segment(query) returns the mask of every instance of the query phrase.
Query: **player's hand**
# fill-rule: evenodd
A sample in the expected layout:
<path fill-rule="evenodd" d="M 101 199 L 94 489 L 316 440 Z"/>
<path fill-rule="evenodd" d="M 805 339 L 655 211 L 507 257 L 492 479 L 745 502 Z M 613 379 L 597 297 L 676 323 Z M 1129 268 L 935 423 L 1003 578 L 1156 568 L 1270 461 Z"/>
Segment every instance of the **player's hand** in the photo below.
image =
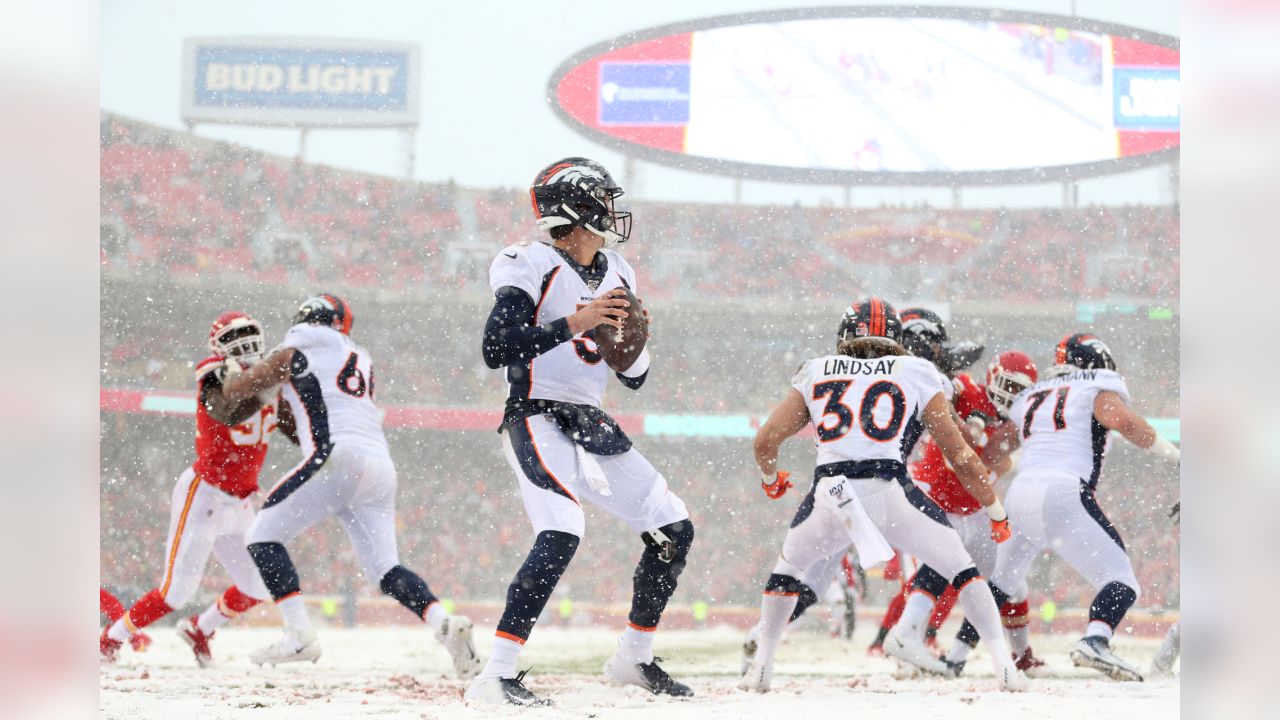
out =
<path fill-rule="evenodd" d="M 219 382 L 223 381 L 229 376 L 242 372 L 244 367 L 237 358 L 228 357 L 214 369 L 214 373 Z"/>
<path fill-rule="evenodd" d="M 778 471 L 775 478 L 771 480 L 767 476 L 761 479 L 761 483 L 763 490 L 768 497 L 775 500 L 781 498 L 786 492 L 786 491 L 794 486 L 789 479 L 791 473 L 787 471 Z"/>
<path fill-rule="evenodd" d="M 991 532 L 991 537 L 994 542 L 998 544 L 1002 543 L 1010 539 L 1011 535 L 1011 529 L 1007 515 L 1003 520 L 990 520 Z"/>
<path fill-rule="evenodd" d="M 626 293 L 622 288 L 615 288 L 592 301 L 568 317 L 568 324 L 571 332 L 575 335 L 592 329 L 603 324 L 611 326 L 618 329 L 622 329 L 623 321 L 628 315 L 626 309 L 630 303 L 621 297 Z"/>

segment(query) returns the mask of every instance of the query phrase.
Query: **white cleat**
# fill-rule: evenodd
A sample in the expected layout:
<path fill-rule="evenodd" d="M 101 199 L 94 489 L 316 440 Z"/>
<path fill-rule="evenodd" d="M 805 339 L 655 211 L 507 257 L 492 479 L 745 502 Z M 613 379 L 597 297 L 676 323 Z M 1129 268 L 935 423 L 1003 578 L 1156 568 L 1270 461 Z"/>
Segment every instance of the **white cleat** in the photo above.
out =
<path fill-rule="evenodd" d="M 436 637 L 444 646 L 451 656 L 455 670 L 459 678 L 465 680 L 476 677 L 484 665 L 475 650 L 472 638 L 472 622 L 466 616 L 454 615 L 446 618 L 436 633 Z"/>
<path fill-rule="evenodd" d="M 1011 664 L 1003 667 L 1000 671 L 1000 675 L 998 685 L 1000 690 L 1008 692 L 1023 692 L 1029 689 L 1029 681 L 1026 675 Z"/>
<path fill-rule="evenodd" d="M 753 661 L 739 680 L 738 687 L 744 690 L 765 693 L 770 691 L 772 678 L 772 665 L 761 662 Z"/>
<path fill-rule="evenodd" d="M 1080 640 L 1070 654 L 1071 658 L 1076 666 L 1093 668 L 1116 680 L 1142 682 L 1143 678 L 1136 668 L 1115 656 L 1111 650 L 1107 639 L 1099 636 L 1086 636 Z"/>
<path fill-rule="evenodd" d="M 464 695 L 464 702 L 470 705 L 504 705 L 508 704 L 520 706 L 551 706 L 550 700 L 539 698 L 527 689 L 522 682 L 527 670 L 519 673 L 513 678 L 503 678 L 488 676 L 476 677 L 470 685 Z"/>
<path fill-rule="evenodd" d="M 316 633 L 312 630 L 303 631 L 286 628 L 283 637 L 273 644 L 253 652 L 250 656 L 251 661 L 260 666 L 267 664 L 274 666 L 278 664 L 309 661 L 315 663 L 321 655 L 321 650 Z"/>
<path fill-rule="evenodd" d="M 932 674 L 948 677 L 953 677 L 952 672 L 944 662 L 938 658 L 933 656 L 921 638 L 912 637 L 907 633 L 902 631 L 902 624 L 894 626 L 884 640 L 883 647 L 885 654 L 911 666 Z"/>
<path fill-rule="evenodd" d="M 745 676 L 750 668 L 755 659 L 758 648 L 759 625 L 757 624 L 750 629 L 743 641 L 740 675 Z"/>

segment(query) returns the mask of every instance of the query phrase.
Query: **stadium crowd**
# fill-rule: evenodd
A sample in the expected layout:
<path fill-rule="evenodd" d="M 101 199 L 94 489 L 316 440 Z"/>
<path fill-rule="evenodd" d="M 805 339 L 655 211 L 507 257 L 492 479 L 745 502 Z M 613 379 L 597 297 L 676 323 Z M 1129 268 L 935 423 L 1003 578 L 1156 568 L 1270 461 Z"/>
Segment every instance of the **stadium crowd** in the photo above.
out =
<path fill-rule="evenodd" d="M 501 246 L 532 237 L 524 189 L 479 190 L 369 176 L 267 155 L 250 149 L 104 114 L 101 126 L 101 257 L 107 268 L 214 278 L 221 274 L 263 282 L 420 290 L 487 290 L 487 265 Z M 1176 208 L 1139 207 L 1011 210 L 873 209 L 684 204 L 635 201 L 636 227 L 630 251 L 641 256 L 639 283 L 644 296 L 654 299 L 813 297 L 856 294 L 871 286 L 891 296 L 1010 301 L 1121 298 L 1168 301 L 1178 296 L 1179 227 Z M 848 268 L 835 284 L 831 268 Z"/>

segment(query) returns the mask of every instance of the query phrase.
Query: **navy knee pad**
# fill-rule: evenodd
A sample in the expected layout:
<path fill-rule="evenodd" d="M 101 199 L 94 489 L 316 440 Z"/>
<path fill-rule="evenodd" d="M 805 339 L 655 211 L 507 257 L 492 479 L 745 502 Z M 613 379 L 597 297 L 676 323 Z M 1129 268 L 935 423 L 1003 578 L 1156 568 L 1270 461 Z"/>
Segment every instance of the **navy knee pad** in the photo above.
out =
<path fill-rule="evenodd" d="M 539 533 L 532 548 L 508 589 L 506 606 L 497 627 L 498 634 L 517 638 L 522 641 L 527 639 L 554 589 L 573 557 L 581 539 L 574 534 L 557 531 L 544 531 Z"/>
<path fill-rule="evenodd" d="M 396 565 L 383 576 L 380 583 L 380 588 L 383 593 L 390 596 L 419 617 L 425 619 L 425 613 L 431 604 L 437 602 L 438 598 L 432 594 L 424 580 L 415 573 L 401 565 Z"/>
<path fill-rule="evenodd" d="M 981 575 L 975 566 L 970 567 L 960 571 L 953 579 L 951 583 L 957 592 L 961 591 L 968 583 L 976 579 L 981 579 Z"/>
<path fill-rule="evenodd" d="M 912 586 L 912 590 L 920 590 L 927 593 L 937 601 L 945 592 L 948 584 L 948 580 L 928 565 L 922 565 L 916 574 Z"/>
<path fill-rule="evenodd" d="M 686 557 L 694 538 L 694 529 L 691 520 L 686 519 L 666 525 L 654 531 L 642 533 L 646 548 L 637 566 L 633 579 L 633 596 L 629 621 L 634 626 L 647 629 L 656 627 L 668 601 L 674 592 L 686 562 Z"/>
<path fill-rule="evenodd" d="M 988 581 L 988 585 L 992 593 L 995 602 L 997 606 L 1002 608 L 1006 605 L 1010 603 L 1010 599 L 1009 595 L 996 586 L 994 582 Z"/>
<path fill-rule="evenodd" d="M 1119 582 L 1111 582 L 1103 587 L 1095 597 L 1090 608 L 1090 621 L 1103 621 L 1114 629 L 1118 625 L 1137 598 L 1137 592 L 1126 584 Z"/>
<path fill-rule="evenodd" d="M 286 597 L 300 592 L 300 581 L 295 567 L 284 545 L 277 542 L 250 543 L 246 549 L 256 565 L 263 580 L 273 599 L 278 601 Z"/>

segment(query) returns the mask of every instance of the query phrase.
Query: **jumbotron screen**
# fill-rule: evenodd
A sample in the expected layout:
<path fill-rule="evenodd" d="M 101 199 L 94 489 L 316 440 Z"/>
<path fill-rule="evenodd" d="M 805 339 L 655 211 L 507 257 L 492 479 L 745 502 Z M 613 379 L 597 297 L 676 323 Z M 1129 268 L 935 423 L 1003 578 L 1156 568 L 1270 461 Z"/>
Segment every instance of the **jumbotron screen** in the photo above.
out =
<path fill-rule="evenodd" d="M 849 176 L 885 174 L 931 177 L 995 173 L 1040 180 L 1046 169 L 1093 165 L 1086 174 L 1123 169 L 1123 160 L 1175 150 L 1179 142 L 1180 106 L 1179 53 L 1174 40 L 1139 31 L 1121 36 L 1063 25 L 988 19 L 873 16 L 804 18 L 761 21 L 710 19 L 711 27 L 667 34 L 640 33 L 595 53 L 591 48 L 565 63 L 553 78 L 550 94 L 565 120 L 594 138 L 644 158 L 730 174 L 781 175 L 796 171 Z"/>

